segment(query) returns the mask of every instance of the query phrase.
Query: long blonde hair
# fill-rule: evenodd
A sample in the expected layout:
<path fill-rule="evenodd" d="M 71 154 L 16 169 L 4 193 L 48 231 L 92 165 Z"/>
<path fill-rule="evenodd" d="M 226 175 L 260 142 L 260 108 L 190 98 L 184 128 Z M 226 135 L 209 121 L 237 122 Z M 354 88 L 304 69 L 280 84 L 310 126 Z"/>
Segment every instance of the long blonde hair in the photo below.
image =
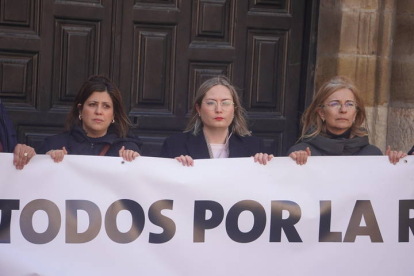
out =
<path fill-rule="evenodd" d="M 235 111 L 233 120 L 230 126 L 232 132 L 240 136 L 252 136 L 247 126 L 247 121 L 245 117 L 246 111 L 242 106 L 237 92 L 235 88 L 227 77 L 223 76 L 218 76 L 213 78 L 206 80 L 199 88 L 197 92 L 195 100 L 192 108 L 190 121 L 187 125 L 185 132 L 192 132 L 195 136 L 199 133 L 202 128 L 203 124 L 201 119 L 198 115 L 196 108 L 196 106 L 201 106 L 203 100 L 206 93 L 213 87 L 217 85 L 222 85 L 229 89 L 230 92 L 233 99 Z"/>
<path fill-rule="evenodd" d="M 322 106 L 324 101 L 332 94 L 341 89 L 349 89 L 354 95 L 356 102 L 357 113 L 353 124 L 351 128 L 351 138 L 357 136 L 361 137 L 369 135 L 368 134 L 366 123 L 366 115 L 365 106 L 354 83 L 349 78 L 342 76 L 337 76 L 332 78 L 321 86 L 319 90 L 315 95 L 313 100 L 309 107 L 305 111 L 302 117 L 302 124 L 303 126 L 301 136 L 299 140 L 313 138 L 320 134 L 326 134 L 326 126 L 320 117 L 317 111 Z"/>

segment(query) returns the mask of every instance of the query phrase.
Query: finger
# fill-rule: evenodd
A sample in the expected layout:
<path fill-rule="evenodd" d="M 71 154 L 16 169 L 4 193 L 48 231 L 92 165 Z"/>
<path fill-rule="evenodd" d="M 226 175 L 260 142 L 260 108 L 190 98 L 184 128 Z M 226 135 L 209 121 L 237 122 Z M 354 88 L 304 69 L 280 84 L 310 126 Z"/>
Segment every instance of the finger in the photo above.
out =
<path fill-rule="evenodd" d="M 258 153 L 257 160 L 259 164 L 263 164 L 263 153 Z"/>
<path fill-rule="evenodd" d="M 297 157 L 296 153 L 295 152 L 291 152 L 293 153 L 289 154 L 289 157 L 293 158 L 291 159 L 295 161 L 296 161 Z"/>
<path fill-rule="evenodd" d="M 133 157 L 134 151 L 130 150 L 128 152 L 128 161 L 131 162 L 133 161 Z"/>
<path fill-rule="evenodd" d="M 272 154 L 268 156 L 268 161 L 271 161 L 274 157 L 274 155 Z"/>
<path fill-rule="evenodd" d="M 268 154 L 264 153 L 266 154 L 263 154 L 262 159 L 262 163 L 263 165 L 267 165 L 269 155 L 268 157 Z"/>
<path fill-rule="evenodd" d="M 307 155 L 310 156 L 311 156 L 311 151 L 309 147 L 307 147 L 306 150 Z"/>
<path fill-rule="evenodd" d="M 303 153 L 303 158 L 302 156 L 303 164 L 305 164 L 307 163 L 308 156 L 308 152 L 306 151 L 304 152 Z"/>
<path fill-rule="evenodd" d="M 188 156 L 186 156 L 188 166 L 194 166 L 194 161 L 191 156 L 186 155 Z"/>
<path fill-rule="evenodd" d="M 123 153 L 125 149 L 125 145 L 124 147 L 123 145 L 119 151 L 119 156 L 122 157 L 123 157 Z"/>
<path fill-rule="evenodd" d="M 63 147 L 62 150 L 63 150 L 63 154 L 65 155 L 69 154 L 68 153 L 65 147 Z"/>
<path fill-rule="evenodd" d="M 185 158 L 182 154 L 181 156 L 174 158 L 179 162 L 184 166 L 185 166 Z"/>
<path fill-rule="evenodd" d="M 391 151 L 391 149 L 390 145 L 388 145 L 386 151 L 385 155 L 388 155 L 388 157 Z"/>
<path fill-rule="evenodd" d="M 259 153 L 256 153 L 254 156 L 254 162 L 257 162 L 258 160 Z"/>
<path fill-rule="evenodd" d="M 134 159 L 140 156 L 140 154 L 139 153 L 134 151 L 133 154 L 133 160 L 136 160 Z"/>

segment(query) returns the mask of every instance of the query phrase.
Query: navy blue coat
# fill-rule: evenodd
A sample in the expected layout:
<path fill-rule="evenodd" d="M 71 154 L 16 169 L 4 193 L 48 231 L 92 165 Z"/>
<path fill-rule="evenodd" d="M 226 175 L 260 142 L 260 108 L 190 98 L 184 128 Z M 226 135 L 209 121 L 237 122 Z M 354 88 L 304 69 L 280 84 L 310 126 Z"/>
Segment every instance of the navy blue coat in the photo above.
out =
<path fill-rule="evenodd" d="M 13 152 L 14 149 L 17 143 L 17 137 L 7 113 L 0 99 L 0 142 L 4 152 Z"/>
<path fill-rule="evenodd" d="M 414 152 L 414 145 L 412 148 L 408 153 L 408 155 L 412 155 Z"/>
<path fill-rule="evenodd" d="M 172 136 L 166 139 L 163 144 L 160 156 L 167 158 L 174 158 L 183 155 L 188 155 L 195 159 L 209 159 L 210 157 L 207 145 L 202 130 L 196 137 L 190 132 L 180 133 Z M 264 145 L 262 139 L 252 136 L 241 136 L 234 134 L 229 138 L 229 157 L 232 158 L 253 156 L 257 153 L 264 152 Z"/>
<path fill-rule="evenodd" d="M 109 133 L 102 137 L 94 138 L 88 137 L 83 129 L 79 127 L 75 127 L 70 131 L 49 137 L 47 137 L 37 151 L 40 154 L 44 154 L 50 150 L 56 150 L 65 147 L 68 153 L 68 154 L 79 155 L 99 155 L 106 144 L 111 145 L 105 156 L 119 156 L 119 151 L 124 145 L 126 150 L 133 150 L 140 153 L 140 143 L 138 139 L 134 137 L 120 138 L 115 133 Z"/>

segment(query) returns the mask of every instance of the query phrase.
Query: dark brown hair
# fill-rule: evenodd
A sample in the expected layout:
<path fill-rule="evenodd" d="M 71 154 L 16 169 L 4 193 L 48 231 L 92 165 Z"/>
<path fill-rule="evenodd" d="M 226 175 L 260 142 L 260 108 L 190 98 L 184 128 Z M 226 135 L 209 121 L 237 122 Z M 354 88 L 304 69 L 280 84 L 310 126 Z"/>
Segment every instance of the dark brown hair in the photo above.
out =
<path fill-rule="evenodd" d="M 128 133 L 131 123 L 128 117 L 125 112 L 122 102 L 121 94 L 119 90 L 115 84 L 105 76 L 92 76 L 85 82 L 79 91 L 75 99 L 71 110 L 66 119 L 65 126 L 65 130 L 71 130 L 75 126 L 81 126 L 82 122 L 79 120 L 79 116 L 80 112 L 83 108 L 85 101 L 95 92 L 107 92 L 111 98 L 113 103 L 115 123 L 111 124 L 109 128 L 114 128 L 115 133 L 121 138 L 125 137 Z"/>

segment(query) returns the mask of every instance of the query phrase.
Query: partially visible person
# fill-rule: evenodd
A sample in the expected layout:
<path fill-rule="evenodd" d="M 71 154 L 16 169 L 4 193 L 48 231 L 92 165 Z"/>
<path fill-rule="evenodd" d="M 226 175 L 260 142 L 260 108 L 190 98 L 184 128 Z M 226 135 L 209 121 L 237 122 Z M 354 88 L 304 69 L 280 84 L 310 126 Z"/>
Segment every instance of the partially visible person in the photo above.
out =
<path fill-rule="evenodd" d="M 414 145 L 408 153 L 408 155 L 414 155 Z"/>
<path fill-rule="evenodd" d="M 272 158 L 264 152 L 263 140 L 253 136 L 248 129 L 245 117 L 245 111 L 241 104 L 235 88 L 225 76 L 218 76 L 205 81 L 199 88 L 192 109 L 190 120 L 184 133 L 174 135 L 166 139 L 163 145 L 160 156 L 167 158 L 174 158 L 185 166 L 194 166 L 194 159 L 249 157 L 254 156 L 254 160 L 264 164 Z"/>
<path fill-rule="evenodd" d="M 61 162 L 66 154 L 80 155 L 113 156 L 122 156 L 124 160 L 131 161 L 140 155 L 140 142 L 134 137 L 128 135 L 131 123 L 124 110 L 122 103 L 120 92 L 114 83 L 104 76 L 92 76 L 82 86 L 75 99 L 71 110 L 66 120 L 64 133 L 52 136 L 45 139 L 38 151 L 39 154 L 49 154 L 55 162 Z"/>
<path fill-rule="evenodd" d="M 369 143 L 367 130 L 364 126 L 366 123 L 366 113 L 364 103 L 359 95 L 359 91 L 351 80 L 345 77 L 337 76 L 325 83 L 316 94 L 312 102 L 305 112 L 302 117 L 302 134 L 300 138 L 300 142 L 289 149 L 287 154 L 300 165 L 306 164 L 308 156 L 331 156 L 360 155 L 382 155 L 380 149 Z M 391 163 L 395 164 L 405 155 L 401 152 L 393 151 L 388 147 L 386 154 L 388 155 Z"/>
<path fill-rule="evenodd" d="M 24 144 L 18 144 L 16 134 L 3 104 L 0 98 L 0 152 L 14 153 L 13 164 L 16 168 L 20 170 L 24 168 L 24 166 L 28 164 L 32 157 L 36 155 L 35 150 L 31 147 Z"/>

